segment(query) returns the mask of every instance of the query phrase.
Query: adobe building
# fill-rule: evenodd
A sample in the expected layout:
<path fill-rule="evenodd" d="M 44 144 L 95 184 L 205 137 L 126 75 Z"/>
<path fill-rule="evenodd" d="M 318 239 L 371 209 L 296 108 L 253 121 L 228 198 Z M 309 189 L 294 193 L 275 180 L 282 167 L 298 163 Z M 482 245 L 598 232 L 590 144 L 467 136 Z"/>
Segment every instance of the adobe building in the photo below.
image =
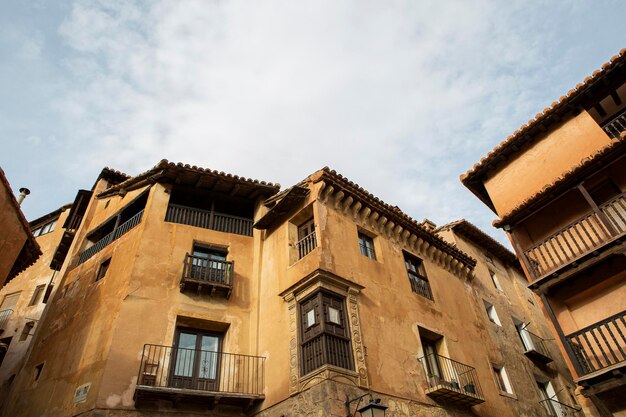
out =
<path fill-rule="evenodd" d="M 583 395 L 596 405 L 601 416 L 626 415 L 626 311 L 626 155 L 626 49 L 619 54 L 521 128 L 499 145 L 461 178 L 463 183 L 480 199 L 500 217 L 493 224 L 507 231 L 532 290 L 540 296 L 545 315 L 550 321 L 554 335 Z"/>
<path fill-rule="evenodd" d="M 20 208 L 20 203 L 16 198 L 6 177 L 4 172 L 0 167 L 0 253 L 2 253 L 0 260 L 0 286 L 15 277 L 20 272 L 34 263 L 41 254 L 41 251 L 36 242 L 30 230 L 30 228 Z M 22 189 L 24 193 L 22 200 L 29 191 L 26 189 Z"/>
<path fill-rule="evenodd" d="M 59 271 L 58 291 L 49 299 L 33 338 L 30 351 L 3 406 L 3 416 L 156 416 L 181 415 L 283 417 L 357 415 L 362 406 L 385 408 L 387 417 L 432 416 L 471 416 L 494 417 L 582 415 L 571 394 L 574 385 L 561 356 L 547 336 L 546 325 L 528 289 L 519 284 L 519 267 L 511 253 L 477 230 L 470 238 L 462 222 L 437 229 L 430 223 L 419 223 L 327 167 L 282 192 L 279 185 L 163 160 L 148 171 L 133 177 L 100 175 L 86 202 L 72 204 L 80 219 Z M 500 289 L 493 287 L 490 271 L 499 274 Z M 494 308 L 500 323 L 494 323 Z"/>

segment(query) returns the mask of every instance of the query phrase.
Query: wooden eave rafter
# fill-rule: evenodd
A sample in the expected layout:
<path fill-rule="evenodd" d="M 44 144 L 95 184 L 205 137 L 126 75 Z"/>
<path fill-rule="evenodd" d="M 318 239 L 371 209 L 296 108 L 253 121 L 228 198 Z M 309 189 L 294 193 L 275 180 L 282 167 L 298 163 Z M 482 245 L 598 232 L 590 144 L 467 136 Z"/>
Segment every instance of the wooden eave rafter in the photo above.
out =
<path fill-rule="evenodd" d="M 423 257 L 427 257 L 437 264 L 463 278 L 471 278 L 473 269 L 477 261 L 441 238 L 404 213 L 397 207 L 390 206 L 352 182 L 328 168 L 324 168 L 319 175 L 311 177 L 314 183 L 322 182 L 317 198 L 323 203 L 334 206 L 338 210 L 382 234 L 401 243 L 406 247 Z"/>
<path fill-rule="evenodd" d="M 486 178 L 505 161 L 509 159 L 529 145 L 563 120 L 584 110 L 594 107 L 602 98 L 615 95 L 616 89 L 626 82 L 626 49 L 622 49 L 618 55 L 614 56 L 598 70 L 584 80 L 557 101 L 530 120 L 497 146 L 469 170 L 461 176 L 462 183 L 485 204 L 495 212 L 495 208 L 483 184 Z"/>
<path fill-rule="evenodd" d="M 299 206 L 306 198 L 311 191 L 307 188 L 296 185 L 281 193 L 281 198 L 276 202 L 275 200 L 273 207 L 253 225 L 254 228 L 263 230 L 268 229 L 278 222 L 285 219 L 290 214 L 292 210 Z"/>

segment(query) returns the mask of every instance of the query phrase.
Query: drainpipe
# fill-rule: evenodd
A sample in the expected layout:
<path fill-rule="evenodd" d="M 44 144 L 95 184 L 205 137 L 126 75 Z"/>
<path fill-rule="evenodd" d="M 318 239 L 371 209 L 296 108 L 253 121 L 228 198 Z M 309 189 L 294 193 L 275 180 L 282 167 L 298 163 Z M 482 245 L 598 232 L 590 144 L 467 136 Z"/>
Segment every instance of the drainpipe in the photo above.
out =
<path fill-rule="evenodd" d="M 20 193 L 17 199 L 18 205 L 22 206 L 21 205 L 21 204 L 24 200 L 26 196 L 30 194 L 30 190 L 26 188 L 20 188 L 19 191 Z"/>

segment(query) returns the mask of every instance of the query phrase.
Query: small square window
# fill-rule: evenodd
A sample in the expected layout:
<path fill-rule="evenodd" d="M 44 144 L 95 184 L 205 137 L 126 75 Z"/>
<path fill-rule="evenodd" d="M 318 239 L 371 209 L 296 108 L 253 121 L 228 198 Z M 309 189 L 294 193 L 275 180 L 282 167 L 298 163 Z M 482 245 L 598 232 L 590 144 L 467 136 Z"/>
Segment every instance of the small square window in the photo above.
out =
<path fill-rule="evenodd" d="M 33 295 L 29 304 L 29 306 L 32 306 L 37 304 L 42 300 L 46 285 L 44 284 L 45 285 L 40 285 L 35 288 Z"/>
<path fill-rule="evenodd" d="M 44 363 L 42 363 L 35 366 L 34 379 L 36 381 L 39 379 L 42 373 L 44 365 Z"/>
<path fill-rule="evenodd" d="M 363 233 L 359 232 L 358 236 L 360 251 L 361 255 L 365 256 L 373 260 L 376 260 L 376 255 L 374 247 L 374 242 L 372 238 L 368 236 Z"/>
<path fill-rule="evenodd" d="M 101 263 L 96 276 L 96 281 L 98 281 L 104 278 L 105 277 L 109 267 L 111 258 L 110 258 Z"/>
<path fill-rule="evenodd" d="M 491 271 L 489 271 L 492 282 L 495 288 L 501 291 L 502 291 L 498 278 L 495 272 Z"/>
<path fill-rule="evenodd" d="M 499 326 L 501 326 L 501 323 L 498 316 L 494 306 L 490 303 L 486 301 L 484 301 L 485 306 L 488 317 L 490 321 Z"/>
<path fill-rule="evenodd" d="M 30 321 L 25 324 L 22 332 L 20 336 L 19 341 L 25 341 L 28 337 L 32 335 L 32 331 L 35 325 L 35 321 Z"/>
<path fill-rule="evenodd" d="M 329 306 L 328 309 L 328 318 L 329 322 L 340 325 L 341 324 L 340 317 L 340 312 L 339 310 Z"/>
<path fill-rule="evenodd" d="M 316 324 L 315 315 L 315 311 L 316 310 L 312 309 L 308 311 L 307 310 L 306 317 L 307 328 L 312 326 Z"/>

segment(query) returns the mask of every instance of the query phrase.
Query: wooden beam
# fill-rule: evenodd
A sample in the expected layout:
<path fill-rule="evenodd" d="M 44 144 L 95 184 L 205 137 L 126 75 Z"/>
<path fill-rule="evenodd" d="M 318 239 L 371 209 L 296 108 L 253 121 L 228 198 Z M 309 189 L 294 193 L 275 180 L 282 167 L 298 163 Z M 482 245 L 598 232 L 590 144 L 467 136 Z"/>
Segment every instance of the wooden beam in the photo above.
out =
<path fill-rule="evenodd" d="M 594 108 L 598 113 L 600 117 L 605 117 L 607 114 L 600 102 L 599 102 L 594 105 Z"/>
<path fill-rule="evenodd" d="M 614 104 L 618 106 L 622 104 L 622 100 L 621 99 L 617 93 L 617 91 L 613 90 L 610 95 L 613 100 Z"/>

